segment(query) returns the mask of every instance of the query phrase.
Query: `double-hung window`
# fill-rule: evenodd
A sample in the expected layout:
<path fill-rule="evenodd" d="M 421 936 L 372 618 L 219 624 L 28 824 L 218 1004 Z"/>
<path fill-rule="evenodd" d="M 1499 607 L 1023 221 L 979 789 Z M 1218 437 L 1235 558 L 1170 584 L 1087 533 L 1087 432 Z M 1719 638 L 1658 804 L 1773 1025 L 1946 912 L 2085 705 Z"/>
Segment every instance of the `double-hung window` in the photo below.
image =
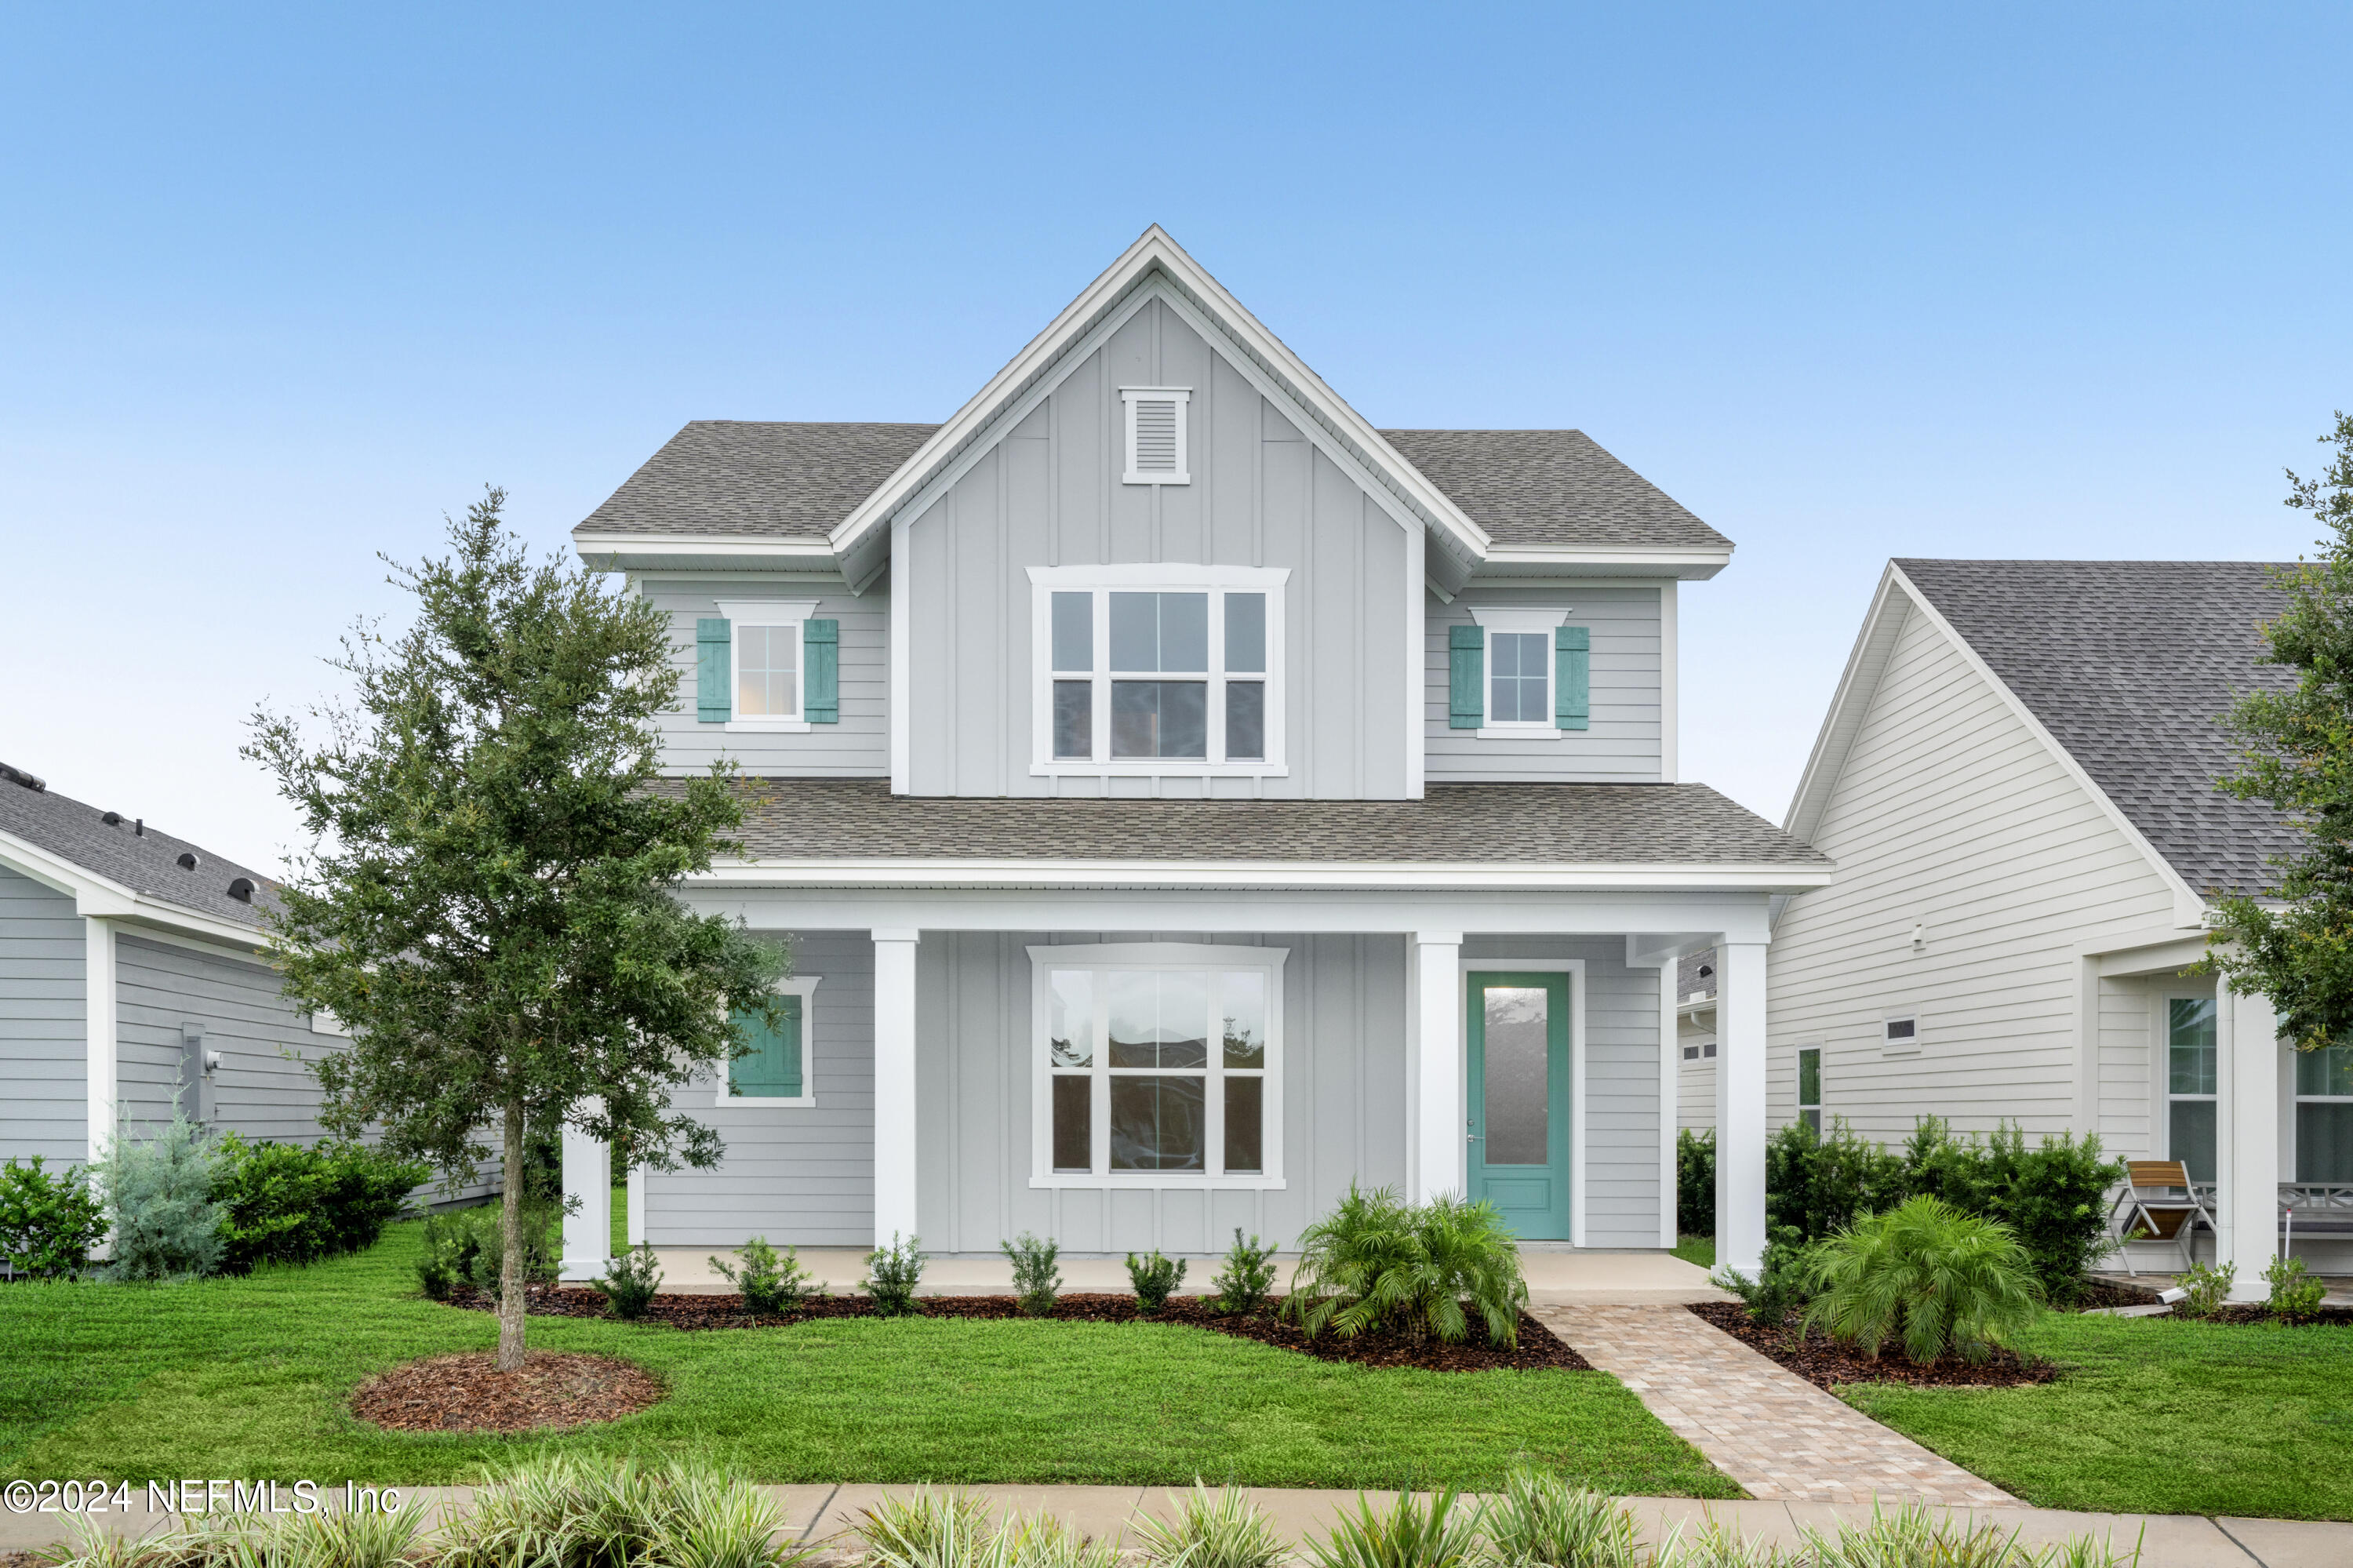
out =
<path fill-rule="evenodd" d="M 1818 1136 L 1822 1131 L 1821 1048 L 1817 1045 L 1799 1048 L 1797 1054 L 1797 1100 L 1799 1119 L 1806 1123 Z"/>
<path fill-rule="evenodd" d="M 1033 948 L 1033 1186 L 1201 1186 L 1277 1187 L 1282 1185 L 1282 979 L 1287 949 L 1158 943 Z"/>
<path fill-rule="evenodd" d="M 1279 774 L 1283 772 L 1282 679 L 1282 592 L 1287 568 L 1152 565 L 1033 568 L 1033 774 Z"/>
<path fill-rule="evenodd" d="M 2216 1181 L 2218 1045 L 2216 1001 L 2212 998 L 2171 997 L 2164 1000 L 2167 1035 L 2166 1080 L 2168 1157 L 2184 1162 L 2191 1181 L 2206 1184 Z"/>
<path fill-rule="evenodd" d="M 1590 628 L 1566 625 L 1572 609 L 1470 605 L 1471 623 L 1449 628 L 1449 727 L 1475 730 L 1482 739 L 1549 739 L 1590 726 Z"/>
<path fill-rule="evenodd" d="M 2295 1180 L 2304 1182 L 2353 1183 L 2353 1044 L 2340 1043 L 2318 1051 L 2295 1053 Z"/>

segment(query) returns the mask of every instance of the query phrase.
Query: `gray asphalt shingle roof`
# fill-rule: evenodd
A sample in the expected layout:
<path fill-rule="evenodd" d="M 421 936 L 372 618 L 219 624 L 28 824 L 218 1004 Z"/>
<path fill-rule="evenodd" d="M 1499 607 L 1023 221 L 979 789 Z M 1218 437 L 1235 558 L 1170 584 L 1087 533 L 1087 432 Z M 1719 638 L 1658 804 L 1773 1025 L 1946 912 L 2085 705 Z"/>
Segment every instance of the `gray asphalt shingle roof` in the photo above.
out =
<path fill-rule="evenodd" d="M 2264 858 L 2296 848 L 2301 833 L 2265 804 L 2232 800 L 2211 787 L 2236 765 L 2237 753 L 2217 722 L 2241 691 L 2293 685 L 2292 671 L 2256 662 L 2262 646 L 2254 624 L 2279 615 L 2286 601 L 2263 562 L 1985 561 L 1899 559 L 1895 564 L 2196 892 L 2259 891 L 2273 885 Z"/>
<path fill-rule="evenodd" d="M 893 472 L 938 427 L 933 425 L 695 420 L 684 426 L 577 527 L 590 533 L 822 539 Z M 1577 430 L 1386 430 L 1380 434 L 1501 545 L 1605 545 L 1731 547 L 1726 539 Z"/>
<path fill-rule="evenodd" d="M 135 815 L 123 812 L 118 824 L 106 823 L 103 810 L 47 789 L 36 790 L 12 780 L 0 779 L 0 831 L 139 894 L 158 898 L 208 916 L 259 928 L 256 905 L 228 896 L 229 883 L 241 876 L 253 882 L 263 903 L 276 884 L 263 874 L 147 825 L 141 832 Z M 183 853 L 197 857 L 193 870 L 178 864 Z"/>
<path fill-rule="evenodd" d="M 1724 864 L 1814 869 L 1831 864 L 1824 855 L 1713 790 L 1699 785 L 1462 785 L 1429 787 L 1425 800 L 1200 800 L 1092 798 L 1024 799 L 894 795 L 881 779 L 747 779 L 737 782 L 747 810 L 741 836 L 754 858 L 920 858 L 1346 863 Z"/>

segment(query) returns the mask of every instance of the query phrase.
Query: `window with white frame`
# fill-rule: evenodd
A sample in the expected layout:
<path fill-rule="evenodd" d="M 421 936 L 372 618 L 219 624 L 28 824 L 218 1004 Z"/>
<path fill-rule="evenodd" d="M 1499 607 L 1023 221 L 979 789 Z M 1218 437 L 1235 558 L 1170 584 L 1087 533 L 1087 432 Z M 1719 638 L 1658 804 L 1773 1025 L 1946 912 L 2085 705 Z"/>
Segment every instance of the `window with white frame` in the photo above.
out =
<path fill-rule="evenodd" d="M 777 981 L 776 1016 L 773 1022 L 740 1009 L 732 1015 L 737 1050 L 716 1075 L 717 1105 L 728 1107 L 811 1107 L 816 1105 L 813 1078 L 814 1054 L 813 1001 L 820 976 L 795 974 Z"/>
<path fill-rule="evenodd" d="M 716 608 L 730 623 L 733 707 L 730 730 L 804 730 L 809 727 L 803 706 L 805 625 L 817 609 L 817 600 L 721 601 Z"/>
<path fill-rule="evenodd" d="M 2218 1005 L 2212 997 L 2171 997 L 2164 1000 L 2167 1040 L 2166 1066 L 2168 1158 L 2183 1162 L 2192 1181 L 2205 1183 L 2216 1181 L 2218 1093 Z"/>
<path fill-rule="evenodd" d="M 1919 1022 L 1914 1013 L 1900 1013 L 1885 1016 L 1883 1020 L 1883 1053 L 1888 1055 L 1915 1054 L 1919 1048 Z"/>
<path fill-rule="evenodd" d="M 2295 1054 L 2295 1180 L 2301 1182 L 2353 1183 L 2353 1044 L 2339 1043 L 2320 1050 Z"/>
<path fill-rule="evenodd" d="M 1282 650 L 1284 568 L 1155 565 L 1032 568 L 1035 724 L 1032 772 L 1041 774 L 1282 773 Z"/>
<path fill-rule="evenodd" d="M 1556 677 L 1556 633 L 1571 612 L 1568 608 L 1537 609 L 1472 606 L 1469 611 L 1483 637 L 1484 712 L 1479 733 L 1484 738 L 1557 738 L 1562 735 L 1556 711 L 1554 683 Z"/>
<path fill-rule="evenodd" d="M 1799 1047 L 1797 1055 L 1797 1099 L 1799 1118 L 1819 1135 L 1822 1129 L 1821 1049 L 1817 1046 Z"/>
<path fill-rule="evenodd" d="M 1189 388 L 1125 387 L 1120 389 L 1124 413 L 1124 484 L 1189 484 L 1188 419 Z"/>
<path fill-rule="evenodd" d="M 1281 1186 L 1282 948 L 1124 943 L 1096 947 L 1033 947 L 1033 1186 Z"/>

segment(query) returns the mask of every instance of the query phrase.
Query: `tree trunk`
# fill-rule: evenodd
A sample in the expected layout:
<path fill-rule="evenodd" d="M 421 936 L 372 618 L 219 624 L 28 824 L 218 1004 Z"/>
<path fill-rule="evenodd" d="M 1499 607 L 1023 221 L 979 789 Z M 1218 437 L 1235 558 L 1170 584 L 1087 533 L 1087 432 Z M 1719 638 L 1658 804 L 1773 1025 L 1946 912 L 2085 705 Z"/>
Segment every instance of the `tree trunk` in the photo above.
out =
<path fill-rule="evenodd" d="M 525 1356 L 525 1315 L 522 1205 L 525 1169 L 523 1107 L 520 1100 L 510 1100 L 505 1107 L 503 1147 L 504 1183 L 501 1232 L 502 1245 L 501 1289 L 499 1316 L 498 1369 L 504 1372 L 520 1370 Z"/>

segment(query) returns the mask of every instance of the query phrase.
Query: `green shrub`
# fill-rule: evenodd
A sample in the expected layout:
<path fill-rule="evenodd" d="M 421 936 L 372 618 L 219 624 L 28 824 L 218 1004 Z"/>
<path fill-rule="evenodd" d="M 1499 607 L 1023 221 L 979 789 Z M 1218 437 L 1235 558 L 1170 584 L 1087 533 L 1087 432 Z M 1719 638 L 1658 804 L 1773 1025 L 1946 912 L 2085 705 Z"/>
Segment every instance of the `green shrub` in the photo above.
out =
<path fill-rule="evenodd" d="M 2176 1305 L 2177 1315 L 2192 1319 L 2206 1319 L 2214 1316 L 2226 1301 L 2235 1280 L 2235 1264 L 2225 1263 L 2219 1269 L 2201 1263 L 2194 1263 L 2176 1279 L 2177 1286 L 2187 1293 L 2185 1299 Z"/>
<path fill-rule="evenodd" d="M 502 1473 L 475 1493 L 470 1507 L 448 1524 L 435 1568 L 786 1568 L 814 1552 L 784 1531 L 783 1510 L 767 1490 L 689 1465 L 673 1464 L 654 1471 L 631 1459 L 563 1455 L 527 1462 Z M 344 1568 L 333 1560 L 321 1560 L 316 1568 Z"/>
<path fill-rule="evenodd" d="M 924 1485 L 909 1496 L 887 1498 L 862 1510 L 862 1522 L 854 1528 L 864 1543 L 867 1568 L 1010 1568 L 1010 1539 L 1007 1531 L 990 1530 L 987 1505 L 969 1492 L 938 1492 Z"/>
<path fill-rule="evenodd" d="M 1867 1215 L 1816 1247 L 1813 1271 L 1818 1289 L 1806 1320 L 1876 1355 L 1890 1340 L 1899 1340 L 1909 1360 L 1926 1364 L 1950 1351 L 1976 1362 L 2033 1319 L 2041 1293 L 2025 1250 L 2007 1227 L 1923 1195 L 1884 1214 Z"/>
<path fill-rule="evenodd" d="M 2096 1136 L 2077 1142 L 2071 1134 L 2046 1135 L 2031 1150 L 2018 1126 L 2005 1121 L 1990 1138 L 1955 1139 L 1938 1118 L 1923 1118 L 1905 1149 L 1909 1192 L 1938 1197 L 1956 1208 L 2008 1224 L 2025 1248 L 2048 1298 L 2068 1304 L 2080 1297 L 2084 1275 L 2114 1245 L 2106 1231 L 2106 1195 L 2126 1172 L 2122 1163 L 2105 1159 Z"/>
<path fill-rule="evenodd" d="M 917 1311 L 914 1297 L 925 1262 L 915 1236 L 907 1236 L 902 1243 L 895 1232 L 891 1245 L 871 1250 L 865 1258 L 870 1277 L 860 1283 L 872 1298 L 875 1315 L 884 1317 L 912 1315 Z"/>
<path fill-rule="evenodd" d="M 458 1214 L 432 1213 L 426 1220 L 420 1254 L 416 1267 L 424 1294 L 434 1301 L 448 1301 L 458 1286 L 470 1281 L 474 1269 L 474 1255 L 480 1245 L 473 1230 Z"/>
<path fill-rule="evenodd" d="M 208 1275 L 217 1270 L 224 1252 L 223 1211 L 212 1197 L 224 1161 L 221 1148 L 210 1133 L 176 1112 L 171 1124 L 146 1140 L 130 1140 L 118 1132 L 94 1171 L 111 1221 L 112 1257 L 106 1277 L 119 1280 L 153 1280 Z"/>
<path fill-rule="evenodd" d="M 754 1236 L 738 1253 L 744 1264 L 740 1270 L 714 1255 L 707 1260 L 738 1289 L 747 1310 L 757 1314 L 778 1315 L 793 1310 L 814 1289 L 822 1289 L 797 1259 L 797 1248 L 788 1246 L 781 1255 L 763 1236 Z"/>
<path fill-rule="evenodd" d="M 53 1175 L 44 1170 L 44 1156 L 34 1155 L 27 1165 L 10 1159 L 0 1169 L 0 1258 L 13 1274 L 53 1277 L 79 1276 L 89 1266 L 89 1254 L 106 1234 L 105 1205 L 91 1190 L 85 1169 L 73 1166 Z"/>
<path fill-rule="evenodd" d="M 1789 1314 L 1807 1306 L 1812 1298 L 1816 1244 L 1804 1242 L 1796 1228 L 1785 1226 L 1774 1229 L 1761 1257 L 1757 1277 L 1753 1279 L 1740 1271 L 1725 1267 L 1710 1277 L 1710 1284 L 1738 1296 L 1747 1308 L 1751 1322 L 1770 1328 L 1782 1324 Z"/>
<path fill-rule="evenodd" d="M 1147 1563 L 1154 1568 L 1279 1568 L 1290 1558 L 1289 1545 L 1265 1510 L 1245 1491 L 1231 1487 L 1212 1490 L 1197 1480 L 1193 1488 L 1177 1499 L 1176 1519 L 1165 1521 L 1147 1514 L 1137 1514 L 1133 1525 Z"/>
<path fill-rule="evenodd" d="M 1169 1259 L 1155 1249 L 1141 1259 L 1132 1253 L 1126 1255 L 1125 1265 L 1140 1309 L 1156 1314 L 1164 1308 L 1170 1295 L 1183 1281 L 1187 1266 L 1185 1261 Z"/>
<path fill-rule="evenodd" d="M 1012 1568 L 1119 1568 L 1120 1554 L 1113 1542 L 1082 1536 L 1050 1513 L 1042 1512 L 1027 1518 L 1009 1519 L 1000 1528 L 1001 1552 Z"/>
<path fill-rule="evenodd" d="M 1678 1234 L 1695 1236 L 1714 1235 L 1715 1225 L 1715 1136 L 1713 1128 L 1701 1132 L 1678 1128 L 1676 1143 L 1676 1202 Z"/>
<path fill-rule="evenodd" d="M 1000 1248 L 1012 1263 L 1012 1275 L 1019 1308 L 1026 1316 L 1039 1318 L 1051 1316 L 1063 1278 L 1057 1266 L 1058 1243 L 1042 1240 L 1025 1231 L 1013 1241 L 1000 1242 Z"/>
<path fill-rule="evenodd" d="M 1613 1498 L 1569 1485 L 1554 1473 L 1523 1467 L 1507 1475 L 1503 1489 L 1489 1500 L 1483 1522 L 1489 1561 L 1498 1568 L 1646 1568 L 1647 1554 L 1641 1550 L 1635 1518 Z"/>
<path fill-rule="evenodd" d="M 222 1136 L 223 1168 L 213 1195 L 225 1210 L 223 1272 L 244 1273 L 261 1263 L 301 1265 L 372 1246 L 406 1205 L 409 1193 L 430 1175 L 422 1162 L 398 1160 L 356 1141 L 324 1141 L 311 1148 L 266 1140 L 249 1143 L 232 1131 Z"/>
<path fill-rule="evenodd" d="M 460 1285 L 494 1296 L 501 1289 L 503 1252 L 501 1203 L 495 1199 L 485 1204 L 427 1215 L 417 1270 L 426 1296 L 443 1301 Z M 561 1255 L 560 1204 L 527 1195 L 522 1206 L 524 1284 L 553 1284 L 557 1278 Z"/>
<path fill-rule="evenodd" d="M 1910 1196 L 1905 1160 L 1854 1134 L 1842 1118 L 1833 1118 L 1828 1134 L 1819 1134 L 1802 1119 L 1786 1124 L 1767 1141 L 1766 1157 L 1768 1234 L 1775 1226 L 1791 1228 L 1803 1241 L 1820 1240 L 1848 1225 L 1862 1213 L 1886 1212 Z"/>
<path fill-rule="evenodd" d="M 606 1276 L 590 1283 L 590 1287 L 603 1296 L 613 1317 L 626 1321 L 641 1319 L 658 1291 L 663 1276 L 651 1245 L 641 1244 L 611 1259 Z"/>
<path fill-rule="evenodd" d="M 1343 1511 L 1324 1541 L 1305 1542 L 1307 1558 L 1318 1568 L 1461 1568 L 1479 1560 L 1480 1510 L 1461 1505 L 1458 1493 L 1448 1490 L 1424 1496 L 1403 1490 L 1387 1510 L 1378 1510 L 1360 1493 L 1354 1512 Z"/>
<path fill-rule="evenodd" d="M 1456 1343 L 1468 1337 L 1470 1311 L 1482 1319 L 1493 1344 L 1516 1343 L 1517 1314 L 1528 1298 L 1514 1239 L 1492 1204 L 1443 1196 L 1427 1205 L 1407 1205 L 1389 1188 L 1366 1192 L 1353 1186 L 1332 1213 L 1310 1225 L 1302 1236 L 1303 1254 L 1285 1308 L 1311 1337 L 1328 1328 L 1344 1338 L 1376 1330 L 1400 1330 Z"/>
<path fill-rule="evenodd" d="M 2304 1259 L 2284 1255 L 2275 1256 L 2264 1270 L 2263 1277 L 2270 1287 L 2266 1307 L 2277 1322 L 2295 1323 L 2314 1317 L 2327 1293 L 2327 1286 L 2320 1280 L 2308 1277 Z"/>
<path fill-rule="evenodd" d="M 1233 1244 L 1225 1255 L 1225 1267 L 1210 1282 L 1218 1288 L 1214 1302 L 1219 1311 L 1230 1314 L 1248 1314 L 1261 1309 L 1268 1303 L 1276 1279 L 1273 1246 L 1261 1245 L 1255 1234 L 1245 1242 L 1241 1229 L 1236 1226 Z"/>

